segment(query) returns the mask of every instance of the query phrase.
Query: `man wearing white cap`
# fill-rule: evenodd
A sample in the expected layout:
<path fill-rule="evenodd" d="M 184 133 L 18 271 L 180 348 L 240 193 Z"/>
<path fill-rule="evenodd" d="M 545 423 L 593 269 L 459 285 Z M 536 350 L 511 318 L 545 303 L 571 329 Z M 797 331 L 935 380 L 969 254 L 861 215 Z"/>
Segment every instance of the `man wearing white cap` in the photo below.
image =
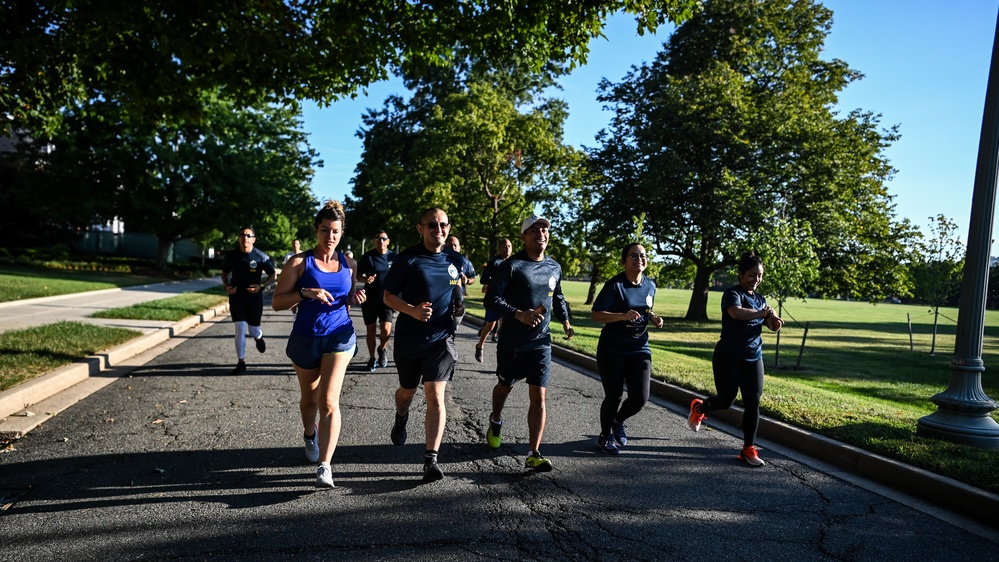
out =
<path fill-rule="evenodd" d="M 495 311 L 508 320 L 502 323 L 497 352 L 497 370 L 498 382 L 492 391 L 492 407 L 487 434 L 487 444 L 493 449 L 501 446 L 502 410 L 514 383 L 523 379 L 528 383 L 530 400 L 528 419 L 530 453 L 524 466 L 538 472 L 546 472 L 552 470 L 552 463 L 540 454 L 540 447 L 546 420 L 546 390 L 550 374 L 551 356 L 551 335 L 549 324 L 552 313 L 562 324 L 568 340 L 575 334 L 570 323 L 570 311 L 561 289 L 562 268 L 556 261 L 545 255 L 551 224 L 545 217 L 533 215 L 522 221 L 521 234 L 524 249 L 503 262 L 499 267 L 488 288 L 484 302 L 486 309 Z"/>

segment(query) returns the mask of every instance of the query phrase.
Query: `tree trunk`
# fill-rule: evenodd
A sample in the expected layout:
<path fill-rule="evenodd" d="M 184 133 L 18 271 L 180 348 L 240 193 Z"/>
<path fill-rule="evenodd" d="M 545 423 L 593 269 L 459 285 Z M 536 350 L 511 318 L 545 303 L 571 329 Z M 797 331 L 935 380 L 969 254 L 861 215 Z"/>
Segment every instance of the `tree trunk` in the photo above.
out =
<path fill-rule="evenodd" d="M 162 272 L 168 272 L 168 266 L 170 253 L 173 246 L 173 241 L 171 238 L 163 237 L 158 237 L 157 258 L 156 269 Z"/>
<path fill-rule="evenodd" d="M 711 274 L 710 270 L 702 265 L 698 264 L 696 269 L 693 289 L 686 314 L 685 319 L 689 321 L 707 321 L 708 319 L 706 312 L 708 297 L 708 291 Z"/>
<path fill-rule="evenodd" d="M 599 265 L 594 264 L 592 268 L 590 283 L 586 300 L 584 304 L 588 305 L 592 305 L 595 299 L 597 289 L 597 285 L 601 278 Z"/>

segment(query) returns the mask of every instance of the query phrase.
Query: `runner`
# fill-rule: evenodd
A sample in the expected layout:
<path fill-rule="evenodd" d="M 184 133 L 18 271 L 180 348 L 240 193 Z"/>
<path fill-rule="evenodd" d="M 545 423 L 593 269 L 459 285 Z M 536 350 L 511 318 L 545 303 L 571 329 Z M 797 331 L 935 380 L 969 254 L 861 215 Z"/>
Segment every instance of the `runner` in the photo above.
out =
<path fill-rule="evenodd" d="M 497 242 L 497 253 L 490 260 L 483 270 L 481 278 L 482 288 L 482 292 L 486 293 L 491 280 L 500 264 L 510 256 L 512 252 L 512 245 L 509 239 L 503 238 Z M 479 341 L 475 348 L 475 360 L 481 363 L 485 342 L 490 333 L 493 333 L 492 341 L 497 343 L 497 336 L 498 332 L 497 323 L 502 323 L 500 316 L 495 312 L 487 309 L 485 313 L 483 326 L 478 333 Z"/>
<path fill-rule="evenodd" d="M 300 387 L 300 411 L 304 428 L 305 456 L 309 462 L 317 462 L 316 487 L 334 488 L 331 463 L 341 429 L 340 395 L 347 367 L 356 350 L 356 335 L 347 311 L 350 304 L 362 304 L 365 299 L 364 290 L 354 291 L 354 280 L 345 258 L 336 248 L 344 232 L 345 217 L 341 204 L 329 199 L 315 217 L 316 246 L 310 251 L 293 256 L 286 263 L 272 301 L 272 308 L 279 311 L 297 306 L 298 310 L 287 345 L 286 354 L 292 361 Z"/>
<path fill-rule="evenodd" d="M 527 379 L 530 403 L 528 414 L 529 440 L 530 452 L 524 466 L 538 472 L 552 471 L 552 462 L 541 455 L 540 447 L 546 420 L 546 394 L 551 368 L 551 336 L 549 325 L 552 312 L 562 323 L 568 340 L 575 334 L 570 322 L 571 313 L 561 290 L 561 266 L 543 253 L 548 245 L 550 222 L 545 218 L 533 214 L 522 222 L 520 235 L 525 248 L 502 263 L 490 284 L 484 302 L 487 309 L 495 311 L 507 320 L 502 325 L 497 351 L 497 370 L 498 382 L 492 391 L 492 411 L 487 432 L 487 443 L 493 449 L 501 446 L 502 410 L 515 381 Z"/>
<path fill-rule="evenodd" d="M 388 249 L 390 240 L 385 230 L 378 230 L 372 238 L 373 248 L 362 255 L 358 263 L 356 275 L 358 280 L 365 283 L 364 288 L 367 299 L 361 307 L 363 321 L 366 327 L 366 342 L 369 358 L 367 365 L 368 371 L 373 371 L 378 367 L 385 368 L 388 364 L 387 345 L 391 336 L 393 322 L 397 312 L 384 303 L 382 283 L 396 258 L 396 253 Z M 378 338 L 377 355 L 376 360 L 376 337 Z M 377 333 L 380 326 L 380 335 Z"/>
<path fill-rule="evenodd" d="M 229 374 L 238 375 L 246 372 L 245 355 L 246 339 L 247 331 L 251 335 L 259 352 L 263 354 L 266 350 L 266 345 L 261 328 L 264 289 L 275 281 L 276 272 L 270 257 L 265 253 L 254 247 L 255 231 L 249 227 L 244 227 L 239 230 L 237 248 L 228 252 L 223 256 L 221 279 L 225 290 L 229 297 L 230 316 L 235 328 L 235 346 L 238 362 Z M 269 274 L 261 283 L 262 272 Z"/>
<path fill-rule="evenodd" d="M 453 339 L 455 318 L 464 313 L 460 287 L 460 272 L 464 258 L 444 245 L 450 227 L 446 213 L 440 208 L 431 208 L 422 213 L 416 227 L 422 242 L 406 250 L 399 255 L 384 281 L 384 300 L 387 305 L 400 312 L 394 354 L 400 385 L 395 394 L 396 415 L 390 438 L 396 446 L 405 445 L 410 406 L 420 384 L 424 386 L 426 402 L 426 444 L 423 481 L 430 482 L 442 479 L 444 474 L 438 463 L 438 455 L 446 421 L 445 388 L 453 375 L 457 354 Z"/>
<path fill-rule="evenodd" d="M 773 331 L 779 331 L 784 323 L 768 304 L 763 296 L 755 292 L 763 277 L 764 269 L 761 259 L 753 252 L 746 252 L 738 264 L 738 284 L 726 290 L 721 299 L 722 325 L 720 340 L 715 347 L 712 363 L 717 394 L 703 400 L 694 398 L 691 403 L 688 424 L 691 430 L 697 432 L 706 418 L 705 412 L 723 410 L 732 406 L 739 391 L 741 391 L 744 411 L 742 424 L 744 436 L 744 445 L 737 458 L 754 467 L 764 466 L 765 462 L 760 457 L 754 444 L 759 422 L 759 403 L 763 392 L 764 374 L 761 331 L 764 324 Z"/>
<path fill-rule="evenodd" d="M 644 246 L 633 242 L 623 248 L 621 261 L 624 271 L 606 282 L 592 305 L 591 319 L 604 324 L 597 346 L 597 364 L 605 396 L 600 408 L 599 420 L 601 429 L 597 444 L 601 451 L 615 456 L 628 441 L 624 421 L 639 412 L 649 399 L 652 362 L 647 330 L 649 322 L 661 329 L 664 320 L 652 312 L 656 290 L 654 282 L 643 274 L 649 261 Z M 628 389 L 628 398 L 621 404 L 625 382 Z"/>

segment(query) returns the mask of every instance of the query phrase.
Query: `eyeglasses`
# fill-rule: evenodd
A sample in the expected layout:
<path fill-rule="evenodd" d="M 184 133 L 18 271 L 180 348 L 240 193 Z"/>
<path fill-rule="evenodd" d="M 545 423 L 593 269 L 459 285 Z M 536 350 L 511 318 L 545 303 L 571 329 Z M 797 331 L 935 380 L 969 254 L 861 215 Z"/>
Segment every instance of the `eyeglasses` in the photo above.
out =
<path fill-rule="evenodd" d="M 449 225 L 449 223 L 443 222 L 432 222 L 423 224 L 424 227 L 436 230 L 442 230 L 446 229 Z"/>
<path fill-rule="evenodd" d="M 255 238 L 255 235 L 251 234 L 239 234 L 238 237 L 243 238 Z"/>
<path fill-rule="evenodd" d="M 646 260 L 646 262 L 648 258 L 647 254 L 641 253 L 630 253 L 628 257 L 633 260 L 637 261 L 642 260 Z"/>
<path fill-rule="evenodd" d="M 374 240 L 382 241 L 386 241 L 390 238 L 382 236 L 381 236 L 377 237 L 374 237 Z"/>

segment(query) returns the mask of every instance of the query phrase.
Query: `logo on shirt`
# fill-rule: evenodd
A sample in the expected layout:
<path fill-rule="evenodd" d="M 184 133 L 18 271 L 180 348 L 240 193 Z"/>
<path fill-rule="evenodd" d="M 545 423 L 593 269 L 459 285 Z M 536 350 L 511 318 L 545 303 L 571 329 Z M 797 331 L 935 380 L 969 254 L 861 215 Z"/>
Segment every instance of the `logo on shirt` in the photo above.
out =
<path fill-rule="evenodd" d="M 458 276 L 458 271 L 454 264 L 449 264 L 448 271 L 449 274 L 452 279 L 457 279 L 459 275 Z"/>
<path fill-rule="evenodd" d="M 258 264 L 256 260 L 255 259 L 251 259 L 248 265 L 251 270 L 255 270 L 257 268 Z"/>
<path fill-rule="evenodd" d="M 550 290 L 554 291 L 557 283 L 556 277 L 552 276 L 549 278 L 548 285 Z"/>
<path fill-rule="evenodd" d="M 651 308 L 653 305 L 653 299 L 651 295 L 647 295 L 646 298 L 646 303 L 649 308 Z"/>

